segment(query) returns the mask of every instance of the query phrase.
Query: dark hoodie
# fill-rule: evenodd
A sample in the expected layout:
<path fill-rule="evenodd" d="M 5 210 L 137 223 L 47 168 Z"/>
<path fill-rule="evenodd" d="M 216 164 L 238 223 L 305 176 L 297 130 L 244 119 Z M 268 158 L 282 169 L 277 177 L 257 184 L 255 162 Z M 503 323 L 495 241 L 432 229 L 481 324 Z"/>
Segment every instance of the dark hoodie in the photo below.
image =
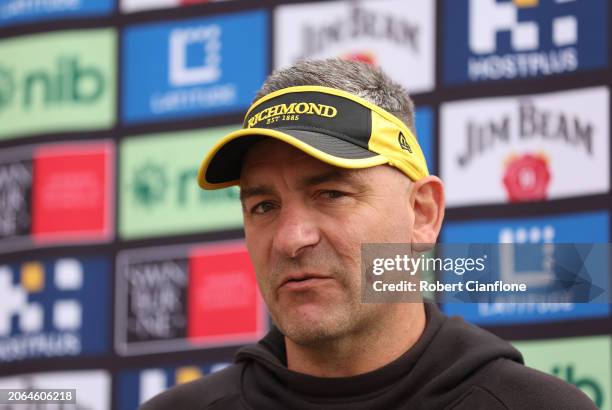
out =
<path fill-rule="evenodd" d="M 196 381 L 173 388 L 157 396 L 142 406 L 141 410 L 238 409 L 355 409 L 454 409 L 458 410 L 537 409 L 596 409 L 593 403 L 579 389 L 556 378 L 524 366 L 520 353 L 505 341 L 458 318 L 446 318 L 434 305 L 426 304 L 427 325 L 422 335 L 414 346 L 396 360 L 374 371 L 356 376 L 336 378 L 319 378 L 291 371 L 286 366 L 286 355 L 283 335 L 274 327 L 258 344 L 245 347 L 238 351 L 234 365 Z"/>

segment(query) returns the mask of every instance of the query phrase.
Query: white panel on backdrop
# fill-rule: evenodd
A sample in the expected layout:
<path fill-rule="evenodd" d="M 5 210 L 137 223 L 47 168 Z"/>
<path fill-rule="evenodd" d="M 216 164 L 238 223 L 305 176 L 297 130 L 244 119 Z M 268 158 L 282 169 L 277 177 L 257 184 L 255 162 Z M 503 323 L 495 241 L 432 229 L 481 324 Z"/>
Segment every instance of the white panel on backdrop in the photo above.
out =
<path fill-rule="evenodd" d="M 39 408 L 71 408 L 80 409 L 103 410 L 110 409 L 111 394 L 110 390 L 111 386 L 111 380 L 110 376 L 106 371 L 100 370 L 88 370 L 86 371 L 69 371 L 27 374 L 11 377 L 0 378 L 0 388 L 5 389 L 76 389 L 76 404 L 56 405 L 43 405 Z M 25 404 L 24 409 L 30 407 Z"/>
<path fill-rule="evenodd" d="M 435 2 L 418 0 L 380 0 L 376 1 L 339 1 L 279 6 L 275 13 L 275 62 L 276 68 L 286 67 L 301 59 L 313 59 L 339 56 L 369 62 L 381 67 L 394 79 L 406 87 L 410 93 L 430 91 L 434 87 L 435 29 Z"/>
<path fill-rule="evenodd" d="M 222 1 L 224 0 L 120 0 L 120 8 L 122 12 L 127 13 L 136 12 L 146 10 L 177 7 L 184 6 L 188 6 L 194 4 Z"/>
<path fill-rule="evenodd" d="M 593 194 L 606 193 L 609 189 L 609 90 L 604 87 L 591 88 L 543 94 L 483 99 L 446 103 L 441 106 L 440 148 L 441 176 L 445 183 L 448 206 L 461 206 L 562 198 Z"/>
<path fill-rule="evenodd" d="M 120 5 L 121 11 L 126 13 L 139 11 L 142 10 L 162 8 L 167 8 L 176 7 L 180 5 L 180 0 L 121 0 Z"/>

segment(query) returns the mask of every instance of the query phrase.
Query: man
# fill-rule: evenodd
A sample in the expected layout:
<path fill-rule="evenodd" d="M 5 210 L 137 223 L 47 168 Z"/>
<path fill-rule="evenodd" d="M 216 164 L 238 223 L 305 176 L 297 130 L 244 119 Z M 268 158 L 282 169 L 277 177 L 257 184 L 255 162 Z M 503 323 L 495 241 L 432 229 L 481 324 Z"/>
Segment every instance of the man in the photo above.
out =
<path fill-rule="evenodd" d="M 161 394 L 144 405 L 142 409 L 444 409 L 581 409 L 596 408 L 580 390 L 558 379 L 522 366 L 522 356 L 510 344 L 457 318 L 445 318 L 433 304 L 413 303 L 361 303 L 361 243 L 435 244 L 444 215 L 443 183 L 429 173 L 414 131 L 413 104 L 402 88 L 376 69 L 366 64 L 335 59 L 304 62 L 270 75 L 245 117 L 244 128 L 221 139 L 204 158 L 197 181 L 205 189 L 216 189 L 238 184 L 241 188 L 246 244 L 257 275 L 258 285 L 276 326 L 256 345 L 239 350 L 235 364 L 219 372 Z"/>

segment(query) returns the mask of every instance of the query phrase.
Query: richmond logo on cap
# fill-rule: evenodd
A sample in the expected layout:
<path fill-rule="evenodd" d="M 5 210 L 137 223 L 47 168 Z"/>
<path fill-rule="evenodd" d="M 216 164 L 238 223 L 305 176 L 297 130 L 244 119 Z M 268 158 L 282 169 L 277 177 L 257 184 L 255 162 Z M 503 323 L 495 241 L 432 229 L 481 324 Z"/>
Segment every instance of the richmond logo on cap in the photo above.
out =
<path fill-rule="evenodd" d="M 266 126 L 278 120 L 295 121 L 299 120 L 299 115 L 315 115 L 321 117 L 334 118 L 337 114 L 337 109 L 334 107 L 329 105 L 303 102 L 295 102 L 297 103 L 285 104 L 279 104 L 266 108 L 250 117 L 247 122 L 247 127 L 252 128 L 262 121 L 266 121 Z"/>

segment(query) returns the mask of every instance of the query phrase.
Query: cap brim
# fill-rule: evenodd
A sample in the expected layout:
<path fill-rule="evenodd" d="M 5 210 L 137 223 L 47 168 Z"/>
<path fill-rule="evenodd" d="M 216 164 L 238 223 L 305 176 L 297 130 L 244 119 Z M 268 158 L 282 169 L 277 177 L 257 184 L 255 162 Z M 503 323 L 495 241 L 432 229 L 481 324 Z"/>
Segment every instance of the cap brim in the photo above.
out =
<path fill-rule="evenodd" d="M 198 184 L 205 189 L 217 189 L 237 184 L 239 181 L 243 157 L 250 147 L 255 143 L 266 137 L 278 139 L 326 163 L 343 168 L 365 168 L 384 164 L 389 161 L 386 157 L 330 135 L 303 130 L 283 129 L 250 128 L 236 131 L 229 134 L 219 141 L 207 154 L 203 160 L 198 173 Z"/>

